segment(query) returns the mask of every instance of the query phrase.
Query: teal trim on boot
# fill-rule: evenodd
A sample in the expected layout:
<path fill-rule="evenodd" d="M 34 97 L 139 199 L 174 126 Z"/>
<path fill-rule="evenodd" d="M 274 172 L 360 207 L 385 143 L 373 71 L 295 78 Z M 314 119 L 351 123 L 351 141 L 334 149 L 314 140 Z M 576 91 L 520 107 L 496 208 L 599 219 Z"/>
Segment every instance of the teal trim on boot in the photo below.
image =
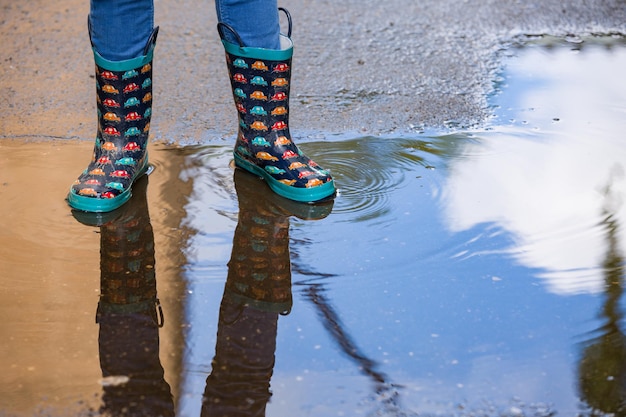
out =
<path fill-rule="evenodd" d="M 132 59 L 121 61 L 110 61 L 103 58 L 93 47 L 94 60 L 96 64 L 103 69 L 113 71 L 124 71 L 131 70 L 137 68 L 143 67 L 145 65 L 150 63 L 153 59 L 154 44 L 150 49 L 147 55 L 137 57 Z"/>
<path fill-rule="evenodd" d="M 231 54 L 246 58 L 276 61 L 283 61 L 291 58 L 293 54 L 293 45 L 292 40 L 281 34 L 280 36 L 282 49 L 278 50 L 274 50 L 262 48 L 239 46 L 222 39 L 222 43 L 226 51 Z"/>

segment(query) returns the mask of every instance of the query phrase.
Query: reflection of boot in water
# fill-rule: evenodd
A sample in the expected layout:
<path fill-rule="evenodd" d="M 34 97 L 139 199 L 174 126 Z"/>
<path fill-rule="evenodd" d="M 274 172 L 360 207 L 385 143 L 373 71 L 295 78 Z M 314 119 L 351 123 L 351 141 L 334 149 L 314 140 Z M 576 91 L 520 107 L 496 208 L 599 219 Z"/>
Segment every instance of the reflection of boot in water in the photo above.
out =
<path fill-rule="evenodd" d="M 212 371 L 207 380 L 202 411 L 202 417 L 247 416 L 264 416 L 266 405 L 270 397 L 270 381 L 273 371 L 278 315 L 289 313 L 292 305 L 291 274 L 289 251 L 289 216 L 300 210 L 299 216 L 309 218 L 317 209 L 319 218 L 327 215 L 332 205 L 315 208 L 288 200 L 267 191 L 263 181 L 238 169 L 234 172 L 239 204 L 239 217 L 234 236 L 228 275 L 220 310 L 215 357 L 212 364 Z"/>
<path fill-rule="evenodd" d="M 235 183 L 239 204 L 239 217 L 233 240 L 233 245 L 226 284 L 225 297 L 232 298 L 237 304 L 247 304 L 262 310 L 288 313 L 291 307 L 291 272 L 289 254 L 289 215 L 278 206 L 272 204 L 272 199 L 262 198 L 257 191 L 260 185 L 264 185 L 258 179 L 236 169 Z"/>
<path fill-rule="evenodd" d="M 242 304 L 247 304 L 258 309 L 288 314 L 291 306 L 291 269 L 289 253 L 289 217 L 293 215 L 305 219 L 316 219 L 326 217 L 332 208 L 332 201 L 321 205 L 312 205 L 300 203 L 266 192 L 264 181 L 237 168 L 234 174 L 234 180 L 239 202 L 239 214 L 238 223 L 234 236 L 225 295 Z"/>
<path fill-rule="evenodd" d="M 104 385 L 102 412 L 107 415 L 124 416 L 174 416 L 174 410 L 170 387 L 164 379 L 164 372 L 159 359 L 159 328 L 163 323 L 163 318 L 156 294 L 156 287 L 153 231 L 148 214 L 146 194 L 147 177 L 143 176 L 135 185 L 133 196 L 130 201 L 117 211 L 115 219 L 101 225 L 101 292 L 96 319 L 100 326 L 99 339 L 100 360 Z"/>

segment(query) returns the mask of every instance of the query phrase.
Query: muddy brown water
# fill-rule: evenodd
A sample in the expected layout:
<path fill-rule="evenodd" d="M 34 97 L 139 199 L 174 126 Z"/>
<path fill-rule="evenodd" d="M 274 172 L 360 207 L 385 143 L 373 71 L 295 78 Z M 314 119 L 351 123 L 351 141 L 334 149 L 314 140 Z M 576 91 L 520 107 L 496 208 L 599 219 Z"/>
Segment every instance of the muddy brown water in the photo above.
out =
<path fill-rule="evenodd" d="M 231 140 L 195 146 L 179 146 L 158 142 L 149 145 L 154 172 L 136 187 L 132 202 L 112 215 L 98 218 L 72 213 L 63 198 L 91 152 L 91 141 L 2 139 L 0 147 L 0 416 L 103 415 L 136 406 L 137 415 L 216 416 L 232 403 L 215 401 L 226 386 L 248 413 L 265 408 L 267 416 L 444 415 L 574 415 L 594 410 L 619 415 L 624 393 L 626 343 L 622 328 L 626 203 L 625 85 L 626 49 L 620 39 L 561 40 L 542 37 L 520 49 L 511 49 L 492 101 L 495 117 L 481 129 L 398 137 L 337 137 L 303 140 L 302 148 L 334 173 L 340 191 L 333 204 L 320 207 L 296 205 L 267 194 L 263 182 L 231 168 Z M 281 233 L 256 254 L 273 281 L 237 281 L 234 261 L 256 250 L 247 237 L 265 233 L 269 227 Z M 251 285 L 260 292 L 243 307 L 237 294 Z M 113 294 L 124 308 L 114 308 L 102 294 Z M 127 239 L 141 256 L 129 262 Z M 142 270 L 141 280 L 124 279 Z M 240 340 L 234 350 L 227 340 Z M 244 371 L 248 377 L 234 381 Z"/>

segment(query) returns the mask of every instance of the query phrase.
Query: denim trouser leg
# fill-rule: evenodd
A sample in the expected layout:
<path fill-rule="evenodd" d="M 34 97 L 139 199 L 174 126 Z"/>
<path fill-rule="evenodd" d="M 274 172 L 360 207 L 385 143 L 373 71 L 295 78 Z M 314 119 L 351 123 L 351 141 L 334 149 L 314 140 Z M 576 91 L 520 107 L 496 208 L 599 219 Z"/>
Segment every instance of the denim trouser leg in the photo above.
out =
<path fill-rule="evenodd" d="M 280 49 L 279 33 L 280 32 L 277 0 L 215 0 L 218 21 L 228 24 L 237 31 L 245 46 L 270 49 Z M 225 33 L 228 41 L 236 43 L 236 41 L 227 30 Z"/>
<path fill-rule="evenodd" d="M 91 29 L 91 40 L 97 52 L 104 58 L 111 61 L 120 61 L 135 58 L 141 56 L 144 48 L 153 29 L 154 21 L 154 9 L 153 0 L 90 0 L 90 13 L 89 18 Z"/>

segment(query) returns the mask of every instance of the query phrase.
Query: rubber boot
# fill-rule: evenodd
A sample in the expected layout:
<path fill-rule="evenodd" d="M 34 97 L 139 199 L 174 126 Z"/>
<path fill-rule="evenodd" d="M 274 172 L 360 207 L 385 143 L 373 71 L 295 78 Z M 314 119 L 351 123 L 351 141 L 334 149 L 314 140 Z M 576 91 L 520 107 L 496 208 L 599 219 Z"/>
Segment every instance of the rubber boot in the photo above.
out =
<path fill-rule="evenodd" d="M 289 99 L 291 76 L 291 60 L 293 53 L 293 45 L 290 38 L 291 28 L 291 19 L 289 18 L 289 35 L 280 35 L 283 49 L 277 50 L 249 47 L 245 46 L 234 29 L 223 23 L 218 23 L 218 31 L 225 49 L 228 69 L 234 99 L 239 118 L 239 130 L 234 151 L 235 165 L 265 179 L 270 188 L 279 195 L 299 202 L 314 202 L 330 198 L 336 193 L 334 182 L 329 172 L 323 169 L 305 155 L 292 141 L 289 129 Z M 238 45 L 225 40 L 225 31 L 230 31 L 238 40 Z"/>
<path fill-rule="evenodd" d="M 153 54 L 158 31 L 157 26 L 148 40 L 142 56 L 124 61 L 107 61 L 94 50 L 97 98 L 98 128 L 91 162 L 70 188 L 67 200 L 72 208 L 88 212 L 109 212 L 119 207 L 131 198 L 131 186 L 148 168 L 147 148 L 152 108 L 152 68 Z"/>

